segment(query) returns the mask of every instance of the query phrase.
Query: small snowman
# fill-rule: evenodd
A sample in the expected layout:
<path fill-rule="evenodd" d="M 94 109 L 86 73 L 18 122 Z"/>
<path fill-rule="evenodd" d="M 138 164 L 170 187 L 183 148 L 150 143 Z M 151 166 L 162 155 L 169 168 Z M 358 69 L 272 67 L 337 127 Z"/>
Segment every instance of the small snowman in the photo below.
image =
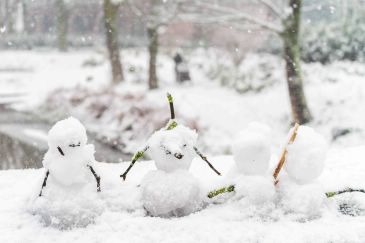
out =
<path fill-rule="evenodd" d="M 145 148 L 139 152 L 133 157 L 131 165 L 127 169 L 121 176 L 125 180 L 127 174 L 137 160 L 143 156 L 147 150 L 150 156 L 155 162 L 157 170 L 148 172 L 143 179 L 141 184 L 142 192 L 142 199 L 144 207 L 150 215 L 164 217 L 179 216 L 183 216 L 199 210 L 202 205 L 202 199 L 201 192 L 198 180 L 188 171 L 196 154 L 200 156 L 219 176 L 220 174 L 210 163 L 204 155 L 200 153 L 196 146 L 198 134 L 184 125 L 176 124 L 172 97 L 168 93 L 168 100 L 170 105 L 171 119 L 166 127 L 154 133 L 149 139 Z"/>
<path fill-rule="evenodd" d="M 232 170 L 231 176 L 233 177 L 233 183 L 236 194 L 235 198 L 242 198 L 249 203 L 255 205 L 262 204 L 273 200 L 275 193 L 275 189 L 272 176 L 268 174 L 270 158 L 271 156 L 271 131 L 269 127 L 263 124 L 257 123 L 250 123 L 246 129 L 240 133 L 238 137 L 234 142 L 232 147 L 235 164 Z"/>
<path fill-rule="evenodd" d="M 325 197 L 325 193 L 323 187 L 317 180 L 324 168 L 324 163 L 328 146 L 323 136 L 320 135 L 311 128 L 307 126 L 299 126 L 296 132 L 295 140 L 294 140 L 287 146 L 284 166 L 287 176 L 280 179 L 278 186 L 282 199 L 281 201 L 284 209 L 288 211 L 311 216 L 318 214 Z"/>
<path fill-rule="evenodd" d="M 74 188 L 78 188 L 90 183 L 93 178 L 96 180 L 96 190 L 100 192 L 100 178 L 96 173 L 93 167 L 95 160 L 94 156 L 95 150 L 93 144 L 87 144 L 86 128 L 76 119 L 72 117 L 68 118 L 57 122 L 50 130 L 48 134 L 48 144 L 49 148 L 44 157 L 42 162 L 46 171 L 39 197 L 43 195 L 43 191 L 46 186 L 53 186 L 47 184 L 52 184 L 58 187 L 73 189 Z"/>

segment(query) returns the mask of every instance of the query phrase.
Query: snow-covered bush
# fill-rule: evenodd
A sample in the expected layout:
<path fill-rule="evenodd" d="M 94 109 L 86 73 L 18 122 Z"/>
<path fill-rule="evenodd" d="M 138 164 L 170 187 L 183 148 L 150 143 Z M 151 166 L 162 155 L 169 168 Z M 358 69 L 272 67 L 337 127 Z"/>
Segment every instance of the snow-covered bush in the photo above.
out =
<path fill-rule="evenodd" d="M 339 60 L 361 61 L 361 62 L 365 61 L 365 20 L 358 19 L 355 23 L 345 24 L 347 25 L 335 23 L 330 24 L 328 23 L 324 23 L 316 25 L 312 25 L 303 32 L 302 43 L 302 59 L 306 62 L 320 62 L 324 64 Z"/>
<path fill-rule="evenodd" d="M 142 92 L 126 91 L 124 92 L 117 89 L 104 89 L 99 91 L 95 91 L 81 87 L 77 87 L 72 89 L 60 89 L 49 95 L 47 100 L 42 106 L 40 110 L 41 115 L 49 119 L 60 119 L 70 115 L 78 117 L 85 125 L 89 131 L 95 133 L 98 139 L 126 153 L 133 153 L 144 141 L 146 137 L 165 125 L 168 120 L 166 116 L 168 108 L 164 102 L 159 102 L 150 98 Z M 182 115 L 177 112 L 182 121 L 190 127 L 196 130 L 200 130 L 197 122 L 195 118 Z"/>

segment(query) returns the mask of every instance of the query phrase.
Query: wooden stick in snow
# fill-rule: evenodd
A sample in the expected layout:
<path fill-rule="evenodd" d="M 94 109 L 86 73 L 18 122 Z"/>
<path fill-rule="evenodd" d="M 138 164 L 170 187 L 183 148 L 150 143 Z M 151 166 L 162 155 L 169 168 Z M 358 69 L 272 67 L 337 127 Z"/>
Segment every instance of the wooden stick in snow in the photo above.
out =
<path fill-rule="evenodd" d="M 289 140 L 282 153 L 278 164 L 273 175 L 275 182 L 275 186 L 278 182 L 277 178 L 282 168 L 283 167 L 286 160 L 287 150 L 287 146 L 293 143 L 295 140 L 299 126 L 300 126 L 297 122 L 294 127 L 291 135 L 290 136 Z"/>

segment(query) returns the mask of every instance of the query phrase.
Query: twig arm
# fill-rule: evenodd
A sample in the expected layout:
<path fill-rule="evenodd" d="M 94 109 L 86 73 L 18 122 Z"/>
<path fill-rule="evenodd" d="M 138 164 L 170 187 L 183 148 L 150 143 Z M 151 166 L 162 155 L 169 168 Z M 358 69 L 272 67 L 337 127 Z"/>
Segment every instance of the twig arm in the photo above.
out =
<path fill-rule="evenodd" d="M 365 193 L 365 190 L 364 189 L 360 189 L 346 188 L 346 189 L 338 191 L 331 192 L 327 192 L 325 193 L 327 197 L 327 198 L 331 198 L 331 197 L 345 193 L 358 192 Z"/>
<path fill-rule="evenodd" d="M 100 183 L 100 179 L 101 179 L 99 175 L 95 172 L 94 168 L 90 165 L 87 165 L 89 168 L 94 177 L 95 177 L 97 185 L 97 192 L 100 192 L 101 190 Z"/>
<path fill-rule="evenodd" d="M 207 194 L 208 198 L 212 198 L 217 196 L 221 194 L 232 192 L 235 190 L 235 186 L 233 185 L 231 185 L 227 187 L 223 187 L 212 191 Z"/>
<path fill-rule="evenodd" d="M 47 170 L 43 181 L 41 189 L 39 195 L 39 197 L 42 196 L 42 192 L 44 187 L 46 187 L 47 180 L 49 175 L 49 170 Z"/>
<path fill-rule="evenodd" d="M 120 176 L 125 182 L 126 178 L 126 177 L 129 172 L 134 165 L 136 161 L 137 162 L 141 157 L 143 157 L 145 152 L 149 149 L 149 146 L 147 146 L 142 150 L 137 152 L 133 157 L 131 163 L 124 173 L 121 175 Z"/>
<path fill-rule="evenodd" d="M 277 166 L 273 175 L 275 182 L 276 185 L 278 182 L 277 178 L 281 170 L 284 165 L 286 159 L 287 151 L 287 146 L 293 143 L 295 140 L 297 133 L 298 130 L 300 125 L 296 123 L 294 127 L 291 135 L 290 138 L 281 155 Z"/>
<path fill-rule="evenodd" d="M 205 156 L 195 147 L 194 146 L 194 151 L 195 151 L 197 155 L 199 155 L 201 159 L 205 161 L 208 165 L 216 174 L 221 175 L 221 174 L 218 170 L 217 171 L 214 167 L 208 160 L 206 156 Z"/>

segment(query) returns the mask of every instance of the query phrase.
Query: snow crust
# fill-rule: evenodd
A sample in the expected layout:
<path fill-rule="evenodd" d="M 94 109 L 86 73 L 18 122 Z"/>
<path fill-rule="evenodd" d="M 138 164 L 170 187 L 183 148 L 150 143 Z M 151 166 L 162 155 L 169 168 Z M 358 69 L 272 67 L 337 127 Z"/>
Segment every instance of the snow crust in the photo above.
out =
<path fill-rule="evenodd" d="M 324 137 L 316 132 L 312 128 L 305 126 L 300 126 L 298 130 L 296 138 L 294 142 L 287 147 L 288 152 L 286 158 L 285 169 L 290 177 L 294 180 L 301 184 L 308 183 L 318 178 L 321 174 L 324 168 L 324 164 L 328 147 Z"/>

